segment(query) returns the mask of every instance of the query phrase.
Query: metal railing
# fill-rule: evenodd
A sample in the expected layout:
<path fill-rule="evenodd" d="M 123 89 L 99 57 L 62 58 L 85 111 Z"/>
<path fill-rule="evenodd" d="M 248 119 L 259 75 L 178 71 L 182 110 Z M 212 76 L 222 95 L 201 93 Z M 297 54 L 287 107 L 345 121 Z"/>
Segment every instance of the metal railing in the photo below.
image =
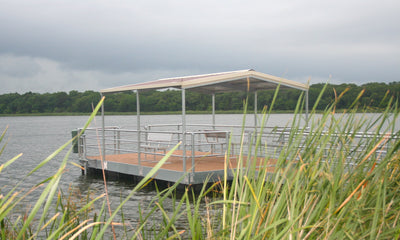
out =
<path fill-rule="evenodd" d="M 103 153 L 101 149 L 103 149 L 105 155 L 132 153 L 138 154 L 139 161 L 139 165 L 144 161 L 160 159 L 170 149 L 180 143 L 179 148 L 180 152 L 174 153 L 170 156 L 182 158 L 183 164 L 183 172 L 186 172 L 186 159 L 191 159 L 194 167 L 195 160 L 208 156 L 223 156 L 227 153 L 232 156 L 241 154 L 262 157 L 276 158 L 290 145 L 289 138 L 290 134 L 301 134 L 296 144 L 300 152 L 307 148 L 307 140 L 315 133 L 311 132 L 301 132 L 295 133 L 288 128 L 276 128 L 266 127 L 262 129 L 260 127 L 232 125 L 223 125 L 191 124 L 186 126 L 187 132 L 182 134 L 182 124 L 160 124 L 156 125 L 148 125 L 142 130 L 138 130 L 122 129 L 118 127 L 106 127 L 104 130 L 104 147 L 103 145 L 101 128 L 87 128 L 78 141 L 78 150 L 80 159 L 86 159 L 91 156 L 98 156 Z M 331 148 L 338 147 L 337 143 L 349 144 L 345 146 L 341 146 L 348 149 L 348 163 L 351 167 L 352 161 L 352 157 L 365 150 L 365 140 L 369 138 L 383 136 L 378 136 L 374 133 L 348 133 L 344 134 L 319 133 L 318 137 L 328 134 L 332 142 L 320 147 L 322 151 L 326 151 L 327 157 Z M 376 149 L 376 154 L 380 154 L 380 157 L 384 157 L 391 144 L 399 140 L 397 137 L 391 135 L 386 142 Z M 167 142 L 164 136 L 159 140 L 155 137 L 149 142 L 149 134 L 158 135 L 167 135 L 171 137 Z M 257 147 L 256 146 L 257 139 L 259 139 Z M 155 147 L 149 147 L 151 143 Z M 79 133 L 83 129 L 78 129 Z"/>
<path fill-rule="evenodd" d="M 207 156 L 224 156 L 229 142 L 229 132 L 213 131 L 202 132 L 200 131 L 185 133 L 186 142 L 183 144 L 183 133 L 178 131 L 142 130 L 137 130 L 121 129 L 117 127 L 108 127 L 104 129 L 104 147 L 103 144 L 102 128 L 87 128 L 78 141 L 78 151 L 80 159 L 88 159 L 102 155 L 104 150 L 105 155 L 113 155 L 130 153 L 134 153 L 138 154 L 139 162 L 155 160 L 158 156 L 164 156 L 166 152 L 177 144 L 181 143 L 178 149 L 180 151 L 171 155 L 171 157 L 179 157 L 184 160 L 192 158 L 192 164 L 197 159 Z M 149 139 L 149 134 L 158 135 L 171 135 L 170 141 L 161 140 L 157 140 L 157 138 Z M 221 134 L 224 136 L 218 135 L 215 141 L 207 140 L 205 134 L 211 135 L 209 138 L 215 138 L 211 134 Z M 79 133 L 83 129 L 78 129 Z M 184 154 L 182 149 L 186 149 Z M 158 151 L 164 149 L 166 151 Z"/>

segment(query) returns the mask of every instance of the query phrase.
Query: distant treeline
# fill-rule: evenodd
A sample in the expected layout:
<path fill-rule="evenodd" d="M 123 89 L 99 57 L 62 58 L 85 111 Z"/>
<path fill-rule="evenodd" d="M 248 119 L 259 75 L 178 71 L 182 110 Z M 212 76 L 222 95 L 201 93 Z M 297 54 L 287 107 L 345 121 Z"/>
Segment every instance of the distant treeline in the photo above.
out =
<path fill-rule="evenodd" d="M 92 111 L 92 103 L 95 104 L 100 100 L 100 93 L 92 91 L 79 92 L 77 91 L 71 91 L 68 93 L 64 92 L 48 93 L 43 94 L 28 92 L 24 94 L 12 93 L 0 95 L 0 114 L 54 113 L 87 113 Z M 390 83 L 368 83 L 360 86 L 353 84 L 327 85 L 327 89 L 321 99 L 317 109 L 323 109 L 335 100 L 335 91 L 337 96 L 346 91 L 338 104 L 337 108 L 341 109 L 345 109 L 351 106 L 359 94 L 364 91 L 358 103 L 362 107 L 368 107 L 374 110 L 378 110 L 386 106 L 392 96 L 396 102 L 400 100 L 400 82 L 394 82 Z M 167 90 L 165 91 L 148 91 L 140 93 L 140 107 L 142 112 L 181 111 L 181 91 Z M 248 108 L 253 110 L 254 104 L 254 94 L 248 94 L 241 92 L 226 93 L 216 94 L 216 110 L 221 110 L 226 111 L 243 109 L 243 101 L 248 97 Z M 106 95 L 105 108 L 106 112 L 136 112 L 136 93 L 128 92 L 130 93 L 122 93 Z M 211 110 L 211 99 L 210 95 L 196 93 L 190 91 L 186 91 L 186 104 L 187 110 L 200 111 L 207 111 Z M 276 110 L 293 110 L 302 91 L 291 89 L 289 90 L 280 90 L 274 108 Z M 258 109 L 262 109 L 264 105 L 270 106 L 275 90 L 258 91 Z M 312 84 L 309 90 L 309 104 L 311 109 L 325 84 Z"/>

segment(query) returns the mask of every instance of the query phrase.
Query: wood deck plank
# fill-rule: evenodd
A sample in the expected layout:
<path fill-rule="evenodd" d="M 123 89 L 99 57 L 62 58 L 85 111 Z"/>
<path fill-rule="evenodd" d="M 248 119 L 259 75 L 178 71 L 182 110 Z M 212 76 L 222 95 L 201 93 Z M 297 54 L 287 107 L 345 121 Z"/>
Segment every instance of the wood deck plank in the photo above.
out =
<path fill-rule="evenodd" d="M 195 152 L 195 172 L 202 172 L 224 170 L 225 156 L 210 156 L 210 153 L 204 152 Z M 162 169 L 177 171 L 183 172 L 183 156 L 182 158 L 183 150 L 176 150 L 170 158 L 166 162 L 161 168 Z M 106 161 L 110 162 L 114 162 L 127 164 L 138 165 L 138 153 L 126 153 L 124 154 L 120 154 L 106 155 Z M 161 160 L 163 156 L 163 152 L 159 152 L 160 155 L 147 154 L 146 159 L 145 159 L 145 154 L 141 153 L 141 165 L 148 167 L 153 167 Z M 187 151 L 186 156 L 186 171 L 190 171 L 192 167 L 192 162 L 191 151 Z M 231 156 L 229 163 L 230 163 L 229 168 L 236 168 L 238 164 L 238 156 Z M 270 159 L 267 163 L 268 166 L 267 171 L 269 172 L 273 172 L 276 161 L 275 159 Z M 261 167 L 264 162 L 265 158 L 257 158 L 257 167 Z M 88 156 L 87 159 L 97 160 L 101 160 L 101 156 Z M 243 166 L 246 166 L 247 162 L 247 157 L 243 157 Z"/>

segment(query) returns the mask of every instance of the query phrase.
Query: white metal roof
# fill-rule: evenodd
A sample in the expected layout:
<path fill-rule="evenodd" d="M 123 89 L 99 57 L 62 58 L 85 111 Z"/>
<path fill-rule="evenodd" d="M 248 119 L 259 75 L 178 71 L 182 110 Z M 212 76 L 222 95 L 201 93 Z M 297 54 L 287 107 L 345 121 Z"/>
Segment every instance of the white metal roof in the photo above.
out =
<path fill-rule="evenodd" d="M 263 73 L 255 71 L 252 69 L 245 70 L 198 75 L 161 79 L 153 81 L 129 85 L 104 89 L 99 92 L 104 93 L 112 93 L 128 91 L 141 90 L 160 89 L 173 88 L 182 89 L 182 88 L 204 93 L 216 93 L 238 91 L 247 91 L 251 92 L 260 90 L 275 89 L 277 85 L 281 84 L 281 88 L 293 88 L 305 91 L 308 90 L 309 86 L 301 83 Z"/>

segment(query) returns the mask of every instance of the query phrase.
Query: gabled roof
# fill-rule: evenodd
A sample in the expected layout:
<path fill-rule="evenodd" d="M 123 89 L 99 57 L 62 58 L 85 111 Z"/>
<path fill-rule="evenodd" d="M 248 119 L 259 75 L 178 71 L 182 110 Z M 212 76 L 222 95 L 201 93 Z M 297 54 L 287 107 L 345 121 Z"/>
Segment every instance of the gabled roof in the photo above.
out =
<path fill-rule="evenodd" d="M 215 93 L 239 91 L 247 91 L 252 92 L 260 90 L 275 89 L 277 85 L 281 84 L 281 88 L 293 88 L 305 91 L 309 89 L 308 85 L 278 77 L 262 73 L 249 69 L 250 70 L 245 70 L 226 72 L 198 75 L 161 79 L 153 81 L 105 89 L 99 91 L 102 93 L 113 93 L 118 92 L 139 90 L 162 89 L 170 88 L 187 89 L 203 93 Z"/>

